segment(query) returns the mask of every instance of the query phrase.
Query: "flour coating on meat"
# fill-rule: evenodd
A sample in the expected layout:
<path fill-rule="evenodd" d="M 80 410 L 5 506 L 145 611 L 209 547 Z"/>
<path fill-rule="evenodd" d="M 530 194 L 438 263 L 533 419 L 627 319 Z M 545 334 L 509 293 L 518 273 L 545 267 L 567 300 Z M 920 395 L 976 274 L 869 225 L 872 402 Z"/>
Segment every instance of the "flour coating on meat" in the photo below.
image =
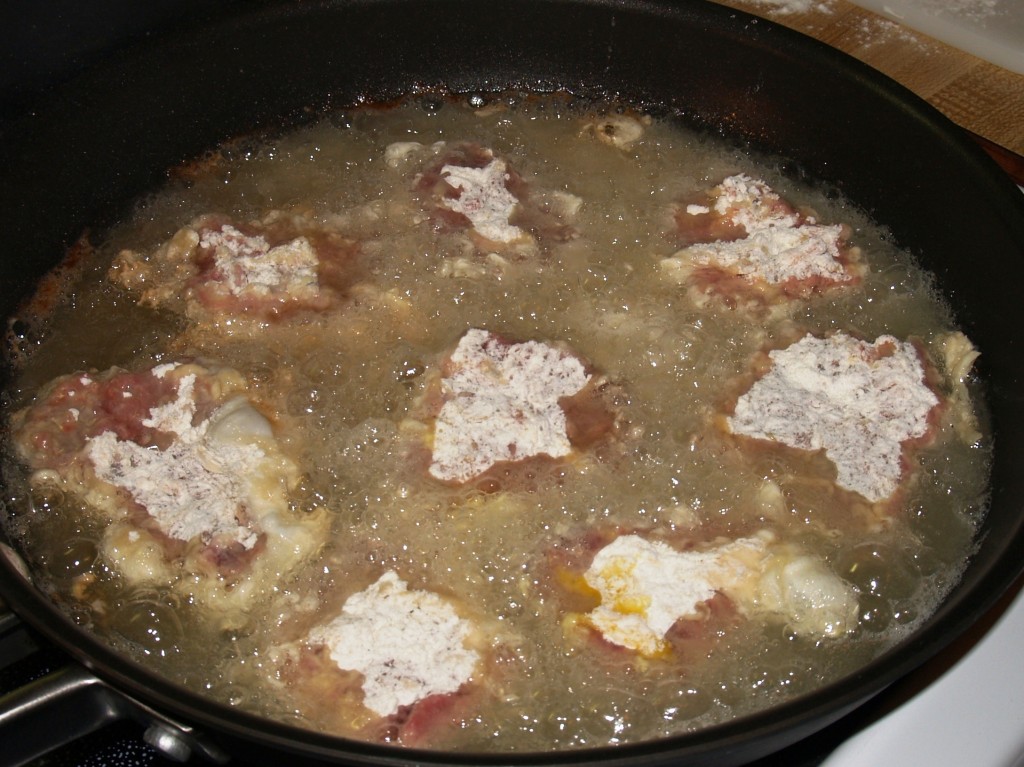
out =
<path fill-rule="evenodd" d="M 692 204 L 685 207 L 686 216 L 707 216 L 714 212 L 723 222 L 745 236 L 719 238 L 690 245 L 662 262 L 662 268 L 670 272 L 691 265 L 711 267 L 736 275 L 750 282 L 761 281 L 773 285 L 817 279 L 835 283 L 849 282 L 855 279 L 842 259 L 843 226 L 838 225 L 819 225 L 812 219 L 804 219 L 764 182 L 742 174 L 727 177 L 715 190 L 713 207 Z"/>
<path fill-rule="evenodd" d="M 449 185 L 461 192 L 457 198 L 443 198 L 443 204 L 450 209 L 466 216 L 480 235 L 497 242 L 509 243 L 523 236 L 525 232 L 508 221 L 519 201 L 506 187 L 507 174 L 505 161 L 495 158 L 481 169 L 454 165 L 445 165 L 442 169 L 442 176 Z"/>
<path fill-rule="evenodd" d="M 293 312 L 324 312 L 346 296 L 357 280 L 360 242 L 345 235 L 333 222 L 328 224 L 311 214 L 271 210 L 259 220 L 236 222 L 216 213 L 199 216 L 150 253 L 122 249 L 107 274 L 112 281 L 134 293 L 142 305 L 164 307 L 183 313 L 202 328 L 223 324 L 227 328 L 245 318 L 260 320 L 278 319 Z"/>
<path fill-rule="evenodd" d="M 798 225 L 800 219 L 775 191 L 763 181 L 754 179 L 744 173 L 725 178 L 716 189 L 716 198 L 713 206 L 716 213 L 744 229 L 748 235 L 765 228 L 790 228 Z"/>
<path fill-rule="evenodd" d="M 885 335 L 870 343 L 839 333 L 823 339 L 809 335 L 789 347 L 771 352 L 772 369 L 740 397 L 728 424 L 734 433 L 780 443 L 803 450 L 823 450 L 836 467 L 839 486 L 858 492 L 872 502 L 884 501 L 896 491 L 903 472 L 903 444 L 928 433 L 930 412 L 939 404 L 938 396 L 926 385 L 924 368 L 919 354 L 913 344 Z"/>
<path fill-rule="evenodd" d="M 364 704 L 380 716 L 386 716 L 431 695 L 453 693 L 470 680 L 480 659 L 479 653 L 464 646 L 472 631 L 472 624 L 459 616 L 451 605 L 438 595 L 424 590 L 410 590 L 394 571 L 387 571 L 376 583 L 349 598 L 336 619 L 311 631 L 308 640 L 311 644 L 324 644 L 329 648 L 330 658 L 342 669 L 359 671 L 363 676 Z"/>
<path fill-rule="evenodd" d="M 319 291 L 317 268 L 319 260 L 308 239 L 300 237 L 273 248 L 263 235 L 247 236 L 233 226 L 225 225 L 218 230 L 203 231 L 199 245 L 213 250 L 216 268 L 223 276 L 224 287 L 235 297 L 250 292 L 259 296 L 281 291 L 294 299 L 314 299 Z"/>
<path fill-rule="evenodd" d="M 196 407 L 194 396 L 196 374 L 190 373 L 177 380 L 177 396 L 173 401 L 151 408 L 142 425 L 175 434 L 176 438 L 164 450 L 155 450 L 130 440 L 120 440 L 112 430 L 87 439 L 85 450 L 99 478 L 124 490 L 155 519 L 162 530 L 170 537 L 186 541 L 198 536 L 209 538 L 227 536 L 251 550 L 260 533 L 248 523 L 246 510 L 251 490 L 245 477 L 258 470 L 266 455 L 257 445 L 208 438 L 209 425 L 218 419 L 217 413 L 193 426 Z M 167 367 L 153 373 L 160 378 L 167 373 Z"/>
<path fill-rule="evenodd" d="M 581 362 L 563 350 L 536 341 L 508 344 L 484 330 L 471 329 L 463 336 L 450 360 L 451 371 L 442 381 L 443 405 L 436 421 L 430 474 L 439 479 L 462 482 L 478 475 L 500 461 L 515 461 L 538 455 L 560 457 L 568 455 L 572 448 L 566 430 L 566 416 L 558 400 L 578 393 L 591 379 Z"/>
<path fill-rule="evenodd" d="M 584 576 L 588 584 L 600 594 L 602 603 L 585 617 L 609 641 L 650 657 L 667 651 L 666 635 L 677 620 L 700 617 L 702 606 L 719 592 L 731 598 L 742 614 L 761 614 L 786 621 L 798 633 L 830 637 L 841 636 L 854 628 L 858 601 L 851 587 L 833 574 L 819 561 L 789 546 L 778 544 L 772 534 L 766 531 L 707 549 L 679 551 L 662 541 L 649 541 L 638 535 L 622 535 L 599 551 Z"/>
<path fill-rule="evenodd" d="M 120 440 L 114 432 L 108 431 L 86 441 L 86 452 L 99 478 L 124 490 L 153 517 L 164 532 L 172 538 L 185 541 L 201 535 L 207 538 L 227 536 L 250 550 L 256 543 L 259 534 L 248 523 L 246 511 L 250 489 L 245 477 L 257 470 L 267 455 L 255 444 L 233 444 L 206 439 L 209 419 L 194 427 L 191 422 L 196 408 L 191 394 L 196 376 L 190 375 L 179 380 L 177 401 L 150 409 L 150 418 L 143 421 L 146 426 L 175 433 L 177 437 L 165 450 L 153 450 L 129 440 Z"/>
<path fill-rule="evenodd" d="M 771 227 L 759 229 L 745 239 L 693 245 L 683 251 L 686 257 L 696 264 L 719 267 L 751 280 L 762 280 L 772 284 L 821 278 L 840 282 L 852 279 L 840 261 L 839 243 L 842 226 L 803 225 L 798 227 L 780 228 Z"/>
<path fill-rule="evenodd" d="M 297 467 L 281 452 L 269 421 L 247 400 L 244 380 L 232 369 L 210 369 L 197 364 L 168 363 L 135 373 L 114 369 L 100 375 L 73 375 L 57 378 L 35 404 L 20 412 L 16 436 L 21 454 L 35 471 L 34 482 L 60 484 L 95 510 L 104 526 L 99 550 L 108 565 L 132 585 L 164 585 L 180 589 L 197 602 L 220 609 L 218 617 L 228 626 L 243 623 L 245 608 L 321 546 L 327 534 L 327 515 L 316 511 L 300 518 L 290 511 L 288 493 L 298 480 Z"/>

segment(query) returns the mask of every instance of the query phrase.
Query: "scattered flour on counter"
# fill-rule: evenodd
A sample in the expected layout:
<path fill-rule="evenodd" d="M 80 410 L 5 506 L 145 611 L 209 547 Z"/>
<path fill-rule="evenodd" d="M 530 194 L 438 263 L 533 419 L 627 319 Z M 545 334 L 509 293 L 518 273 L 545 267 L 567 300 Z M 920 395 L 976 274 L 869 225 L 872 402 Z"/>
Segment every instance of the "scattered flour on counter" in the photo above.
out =
<path fill-rule="evenodd" d="M 1002 12 L 999 6 L 1002 0 L 925 0 L 922 4 L 923 8 L 932 13 L 939 15 L 946 13 L 972 21 L 985 21 L 997 16 Z M 1007 4 L 1020 1 L 1018 0 L 1005 0 Z"/>
<path fill-rule="evenodd" d="M 833 13 L 833 0 L 746 0 L 746 5 L 774 12 L 780 15 L 791 15 L 815 11 L 825 13 Z"/>
<path fill-rule="evenodd" d="M 854 29 L 855 39 L 862 49 L 867 49 L 876 46 L 896 42 L 903 46 L 911 45 L 921 50 L 926 50 L 932 46 L 926 37 L 896 22 L 878 17 L 867 17 L 860 20 L 859 24 Z"/>

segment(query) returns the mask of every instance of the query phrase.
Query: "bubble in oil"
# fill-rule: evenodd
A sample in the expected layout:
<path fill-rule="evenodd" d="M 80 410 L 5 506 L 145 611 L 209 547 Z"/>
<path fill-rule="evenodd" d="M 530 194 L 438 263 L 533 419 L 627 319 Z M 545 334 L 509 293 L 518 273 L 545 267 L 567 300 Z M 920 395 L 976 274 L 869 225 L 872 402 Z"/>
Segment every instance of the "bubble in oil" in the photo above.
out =
<path fill-rule="evenodd" d="M 861 595 L 859 611 L 859 626 L 861 630 L 874 634 L 879 634 L 890 628 L 893 616 L 893 612 L 890 600 L 871 594 Z"/>
<path fill-rule="evenodd" d="M 347 374 L 347 361 L 343 355 L 331 350 L 324 350 L 315 352 L 302 361 L 299 368 L 303 374 L 313 382 L 326 383 L 333 381 L 343 381 Z"/>
<path fill-rule="evenodd" d="M 293 512 L 301 514 L 313 513 L 327 505 L 329 493 L 318 488 L 310 474 L 306 473 L 301 476 L 298 483 L 291 493 L 290 498 L 290 507 Z"/>
<path fill-rule="evenodd" d="M 38 513 L 47 514 L 52 513 L 59 509 L 66 502 L 66 495 L 63 489 L 52 483 L 47 482 L 32 486 L 30 501 L 33 512 Z"/>
<path fill-rule="evenodd" d="M 444 98 L 437 95 L 430 94 L 421 98 L 419 103 L 421 110 L 428 114 L 436 114 L 441 111 L 445 104 Z"/>
<path fill-rule="evenodd" d="M 232 707 L 245 707 L 251 705 L 253 697 L 253 690 L 243 685 L 217 680 L 207 686 L 206 691 L 212 698 Z"/>
<path fill-rule="evenodd" d="M 712 708 L 713 698 L 707 691 L 694 686 L 680 686 L 673 684 L 677 691 L 671 698 L 671 705 L 666 706 L 662 711 L 661 716 L 662 720 L 667 723 L 683 722 L 700 716 L 706 713 Z"/>
<path fill-rule="evenodd" d="M 179 654 L 184 636 L 184 629 L 179 613 L 181 606 L 178 600 L 170 595 L 154 595 L 121 602 L 113 612 L 109 626 L 144 655 L 165 658 Z"/>
<path fill-rule="evenodd" d="M 323 401 L 323 396 L 320 389 L 313 387 L 301 387 L 290 392 L 287 397 L 287 412 L 291 415 L 295 416 L 310 415 L 315 414 L 321 408 Z"/>
<path fill-rule="evenodd" d="M 95 563 L 98 556 L 96 540 L 85 538 L 72 538 L 58 547 L 48 559 L 48 565 L 55 577 L 60 578 L 72 579 L 90 571 Z"/>
<path fill-rule="evenodd" d="M 330 125 L 336 128 L 347 130 L 351 129 L 354 125 L 354 121 L 352 113 L 346 110 L 339 110 L 328 115 L 328 121 Z"/>
<path fill-rule="evenodd" d="M 860 593 L 866 597 L 876 597 L 883 594 L 889 599 L 904 597 L 913 592 L 917 584 L 912 569 L 902 560 L 898 551 L 884 544 L 873 542 L 867 542 L 853 548 L 841 557 L 838 568 L 839 574 L 858 589 Z"/>

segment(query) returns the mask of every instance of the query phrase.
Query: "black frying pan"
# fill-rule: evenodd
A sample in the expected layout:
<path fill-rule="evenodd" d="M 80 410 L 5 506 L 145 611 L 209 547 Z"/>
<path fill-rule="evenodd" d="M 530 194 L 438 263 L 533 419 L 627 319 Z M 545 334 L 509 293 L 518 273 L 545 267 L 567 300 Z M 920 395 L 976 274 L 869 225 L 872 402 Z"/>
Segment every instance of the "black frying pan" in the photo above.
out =
<path fill-rule="evenodd" d="M 567 89 L 583 95 L 618 95 L 754 150 L 783 157 L 791 175 L 824 181 L 891 228 L 894 237 L 934 271 L 964 330 L 977 346 L 997 443 L 991 505 L 977 551 L 960 584 L 934 616 L 905 642 L 856 674 L 802 698 L 747 718 L 689 735 L 639 745 L 568 753 L 480 756 L 392 749 L 317 735 L 228 709 L 158 678 L 71 624 L 18 570 L 16 554 L 0 554 L 0 592 L 16 611 L 111 687 L 198 729 L 250 760 L 280 763 L 285 753 L 315 761 L 375 764 L 578 764 L 737 764 L 773 752 L 828 725 L 940 650 L 981 616 L 1024 567 L 1024 391 L 1024 304 L 1017 295 L 1024 280 L 1024 197 L 990 160 L 953 125 L 907 91 L 843 54 L 762 20 L 699 0 L 671 2 L 417 0 L 229 4 L 201 11 L 203 18 L 162 13 L 166 34 L 114 41 L 104 57 L 92 49 L 80 58 L 99 61 L 80 73 L 32 70 L 37 84 L 66 80 L 37 94 L 21 89 L 5 108 L 0 137 L 0 310 L 9 317 L 85 227 L 103 227 L 128 210 L 133 198 L 161 184 L 166 170 L 231 137 L 297 123 L 327 109 L 433 87 L 458 92 Z M 12 342 L 32 344 L 31 328 L 19 323 L 10 332 Z"/>

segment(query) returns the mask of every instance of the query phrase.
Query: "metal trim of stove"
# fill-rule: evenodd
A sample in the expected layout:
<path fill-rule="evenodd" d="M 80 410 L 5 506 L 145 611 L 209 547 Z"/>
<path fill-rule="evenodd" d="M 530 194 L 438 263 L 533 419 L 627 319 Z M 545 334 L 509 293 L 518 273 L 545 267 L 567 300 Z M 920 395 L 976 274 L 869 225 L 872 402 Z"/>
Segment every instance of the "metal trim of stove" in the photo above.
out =
<path fill-rule="evenodd" d="M 210 764 L 226 764 L 230 758 L 222 749 L 189 726 L 164 715 L 143 703 L 113 689 L 82 666 L 70 660 L 63 665 L 14 689 L 0 694 L 0 742 L 6 744 L 0 756 L 0 766 L 9 767 L 28 764 L 54 750 L 70 744 L 115 722 L 131 719 L 141 726 L 144 741 L 172 761 L 185 762 L 195 755 Z M 40 651 L 41 646 L 17 616 L 0 603 L 0 671 Z"/>

